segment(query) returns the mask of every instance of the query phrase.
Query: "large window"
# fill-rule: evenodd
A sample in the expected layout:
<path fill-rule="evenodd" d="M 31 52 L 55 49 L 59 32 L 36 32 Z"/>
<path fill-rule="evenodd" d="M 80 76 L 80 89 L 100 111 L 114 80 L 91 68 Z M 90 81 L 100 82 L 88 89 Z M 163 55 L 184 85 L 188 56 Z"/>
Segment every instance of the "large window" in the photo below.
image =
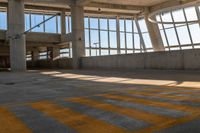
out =
<path fill-rule="evenodd" d="M 180 9 L 166 13 L 158 15 L 157 15 L 156 19 L 159 21 L 164 22 L 173 22 L 170 24 L 160 24 L 158 25 L 159 27 L 163 42 L 166 50 L 175 50 L 188 49 L 199 48 L 200 46 L 200 37 L 199 39 L 200 31 L 200 27 L 199 23 L 189 23 L 189 21 L 192 21 L 200 19 L 197 14 L 200 14 L 199 11 L 199 7 L 185 7 L 187 8 Z M 181 24 L 176 24 L 176 22 L 186 22 Z"/>
<path fill-rule="evenodd" d="M 141 39 L 143 39 L 147 49 L 152 51 L 152 46 L 148 31 L 144 19 L 140 19 L 139 23 L 140 27 L 136 27 L 135 20 L 131 18 L 101 18 L 89 17 L 85 17 L 85 38 L 86 56 L 98 56 L 103 55 L 122 54 L 126 54 L 131 53 L 140 52 L 144 51 L 141 43 Z M 138 30 L 138 28 L 142 28 L 140 30 L 142 35 L 140 37 Z"/>
<path fill-rule="evenodd" d="M 31 32 L 37 32 L 54 33 L 61 33 L 61 23 L 60 16 L 56 16 L 54 17 L 48 21 L 33 29 Z M 56 14 L 39 14 L 28 12 L 29 13 L 25 13 L 25 30 L 28 30 L 42 22 L 51 17 L 55 15 Z"/>
<path fill-rule="evenodd" d="M 86 52 L 86 56 L 97 56 L 104 55 L 117 54 L 117 42 L 116 23 L 116 19 L 110 18 L 100 18 L 90 17 L 86 17 L 85 20 L 85 42 Z"/>

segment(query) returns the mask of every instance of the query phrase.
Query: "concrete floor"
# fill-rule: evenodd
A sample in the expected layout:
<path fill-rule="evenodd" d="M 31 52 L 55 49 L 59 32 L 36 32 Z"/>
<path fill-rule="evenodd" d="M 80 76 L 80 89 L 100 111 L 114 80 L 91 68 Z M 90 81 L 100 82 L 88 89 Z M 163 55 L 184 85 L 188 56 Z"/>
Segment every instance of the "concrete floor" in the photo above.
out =
<path fill-rule="evenodd" d="M 0 72 L 0 133 L 152 133 L 200 133 L 200 72 L 165 71 L 140 71 L 134 72 L 112 71 L 94 71 L 84 70 L 80 71 L 70 70 L 44 70 L 42 71 L 37 70 L 24 73 L 18 73 Z"/>

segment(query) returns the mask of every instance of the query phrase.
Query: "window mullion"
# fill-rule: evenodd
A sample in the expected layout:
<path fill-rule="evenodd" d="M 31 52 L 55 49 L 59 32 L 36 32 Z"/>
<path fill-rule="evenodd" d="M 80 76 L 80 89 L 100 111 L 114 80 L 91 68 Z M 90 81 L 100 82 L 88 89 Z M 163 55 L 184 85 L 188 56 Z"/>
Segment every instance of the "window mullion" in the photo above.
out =
<path fill-rule="evenodd" d="M 185 18 L 186 24 L 188 31 L 191 43 L 192 43 L 192 47 L 194 50 L 194 43 L 193 42 L 191 33 L 188 22 L 186 15 L 185 9 L 183 9 L 184 16 Z"/>
<path fill-rule="evenodd" d="M 135 43 L 133 42 L 135 42 L 134 29 L 134 18 L 132 18 L 132 39 L 133 43 L 132 41 L 133 45 L 133 53 L 135 53 Z"/>
<path fill-rule="evenodd" d="M 101 47 L 101 40 L 100 27 L 100 18 L 98 16 L 98 35 L 99 39 L 98 37 L 99 41 L 99 54 L 101 57 L 101 50 L 102 52 Z"/>
<path fill-rule="evenodd" d="M 89 53 L 91 57 L 91 34 L 90 21 L 90 17 L 88 15 L 88 24 L 89 36 Z"/>
<path fill-rule="evenodd" d="M 173 23 L 174 28 L 176 35 L 179 46 L 180 50 L 182 49 L 179 36 L 178 35 L 177 28 L 175 24 L 174 18 L 172 14 L 172 12 L 170 12 L 170 13 Z"/>
<path fill-rule="evenodd" d="M 166 29 L 165 29 L 161 15 L 159 15 L 160 19 L 162 24 L 161 23 L 165 37 L 169 50 L 170 51 L 171 51 L 170 44 L 169 46 L 169 41 L 166 33 Z"/>
<path fill-rule="evenodd" d="M 139 19 L 135 18 L 135 22 L 138 30 L 138 33 L 140 37 L 140 42 L 144 50 L 144 52 L 146 52 L 146 48 L 143 37 L 139 24 L 138 20 Z"/>

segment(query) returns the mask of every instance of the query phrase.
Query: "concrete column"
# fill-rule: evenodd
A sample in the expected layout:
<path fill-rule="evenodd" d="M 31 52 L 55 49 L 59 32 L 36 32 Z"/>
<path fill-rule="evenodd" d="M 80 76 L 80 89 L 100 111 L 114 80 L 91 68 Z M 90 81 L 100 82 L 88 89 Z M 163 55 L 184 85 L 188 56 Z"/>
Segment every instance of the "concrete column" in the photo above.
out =
<path fill-rule="evenodd" d="M 52 61 L 59 59 L 60 55 L 60 48 L 58 47 L 49 47 L 48 46 L 47 51 L 50 52 L 50 56 L 51 60 L 54 60 Z"/>
<path fill-rule="evenodd" d="M 60 58 L 60 48 L 58 47 L 53 47 L 52 52 L 52 60 L 56 60 Z"/>
<path fill-rule="evenodd" d="M 26 50 L 25 48 L 26 44 L 25 40 L 25 36 L 26 35 L 20 34 L 24 32 L 24 1 L 22 0 L 9 0 L 8 3 L 8 32 L 10 48 L 10 54 L 11 70 L 14 71 L 25 71 L 26 69 Z"/>
<path fill-rule="evenodd" d="M 82 6 L 79 6 L 75 4 L 72 4 L 71 7 L 72 24 L 72 45 L 73 61 L 73 68 L 75 69 L 79 69 L 81 66 L 81 62 L 80 58 L 84 56 L 85 56 L 85 47 L 84 30 L 84 10 Z"/>
<path fill-rule="evenodd" d="M 32 51 L 32 61 L 37 61 L 39 58 L 39 50 L 35 49 Z"/>
<path fill-rule="evenodd" d="M 121 53 L 120 48 L 120 30 L 119 17 L 117 17 L 116 19 L 117 21 L 116 22 L 116 26 L 117 30 L 116 28 L 117 32 L 116 30 L 117 38 L 117 54 L 120 54 Z"/>
<path fill-rule="evenodd" d="M 64 39 L 66 32 L 66 18 L 65 11 L 64 9 L 61 13 L 61 42 L 65 41 L 64 40 Z"/>
<path fill-rule="evenodd" d="M 165 51 L 164 45 L 162 39 L 159 29 L 158 25 L 156 24 L 151 23 L 148 19 L 149 12 L 147 10 L 145 13 L 145 19 L 147 27 L 149 32 L 153 47 L 154 51 Z"/>

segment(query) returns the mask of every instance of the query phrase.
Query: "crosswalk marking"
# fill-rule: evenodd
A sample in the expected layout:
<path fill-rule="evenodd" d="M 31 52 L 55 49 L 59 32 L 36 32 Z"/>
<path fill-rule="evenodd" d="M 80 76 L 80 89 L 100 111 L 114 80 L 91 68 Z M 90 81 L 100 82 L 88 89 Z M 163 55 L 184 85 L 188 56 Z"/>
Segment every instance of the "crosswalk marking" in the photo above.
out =
<path fill-rule="evenodd" d="M 86 98 L 73 98 L 71 99 L 67 99 L 67 101 L 77 102 L 83 104 L 97 108 L 113 112 L 119 113 L 130 117 L 135 119 L 142 120 L 146 122 L 154 124 L 158 124 L 164 121 L 167 121 L 173 119 L 168 117 L 167 117 L 156 114 L 151 113 L 142 111 L 141 110 L 131 109 L 123 107 L 122 109 L 122 107 L 109 104 L 96 101 Z"/>
<path fill-rule="evenodd" d="M 153 133 L 157 131 L 161 131 L 161 130 L 169 128 L 175 126 L 179 124 L 181 124 L 192 121 L 192 120 L 199 119 L 200 117 L 200 113 L 195 113 L 195 114 L 188 116 L 176 119 L 177 120 L 173 120 L 166 122 L 164 122 L 154 126 L 148 127 L 150 128 L 145 128 L 137 131 L 134 133 Z"/>
<path fill-rule="evenodd" d="M 40 102 L 31 104 L 31 107 L 40 111 L 62 123 L 65 124 L 74 129 L 80 133 L 128 133 L 128 131 L 124 129 L 120 128 L 102 121 L 96 119 L 83 114 L 81 114 L 72 110 L 68 108 L 65 108 L 49 102 L 45 101 L 44 102 Z"/>
<path fill-rule="evenodd" d="M 3 133 L 32 133 L 32 131 L 19 119 L 7 109 L 2 107 L 0 107 L 0 132 Z"/>
<path fill-rule="evenodd" d="M 161 94 L 155 93 L 143 92 L 139 91 L 141 92 L 137 91 L 130 91 L 126 92 L 129 94 L 133 94 L 146 96 L 150 96 L 162 98 L 166 98 L 169 99 L 182 101 L 183 100 L 193 102 L 200 102 L 200 99 L 187 96 L 180 96 L 165 94 Z"/>
<path fill-rule="evenodd" d="M 155 93 L 153 92 L 158 93 L 156 92 L 160 93 L 158 92 L 163 93 L 171 93 L 184 94 L 188 94 L 193 95 L 193 94 L 198 96 L 199 95 L 200 95 L 199 93 L 195 93 L 200 91 L 200 89 L 197 89 L 197 88 L 192 91 L 189 89 L 176 88 L 178 89 L 175 88 L 177 87 L 173 88 L 175 87 L 171 88 L 172 87 L 168 88 L 164 87 L 163 89 L 155 88 L 144 88 L 138 89 L 132 88 L 134 89 L 128 89 L 131 91 L 137 91 L 146 92 L 150 92 Z M 189 90 L 191 91 L 188 91 Z"/>
<path fill-rule="evenodd" d="M 173 104 L 167 102 L 163 102 L 155 101 L 147 100 L 139 98 L 137 98 L 129 96 L 125 96 L 110 94 L 101 94 L 103 95 L 99 95 L 101 96 L 112 99 L 126 101 L 130 102 L 143 104 L 145 105 L 154 106 L 166 108 L 173 109 L 181 111 L 189 112 L 190 113 L 194 113 L 199 111 L 199 108 L 191 107 L 183 105 L 179 105 Z"/>

